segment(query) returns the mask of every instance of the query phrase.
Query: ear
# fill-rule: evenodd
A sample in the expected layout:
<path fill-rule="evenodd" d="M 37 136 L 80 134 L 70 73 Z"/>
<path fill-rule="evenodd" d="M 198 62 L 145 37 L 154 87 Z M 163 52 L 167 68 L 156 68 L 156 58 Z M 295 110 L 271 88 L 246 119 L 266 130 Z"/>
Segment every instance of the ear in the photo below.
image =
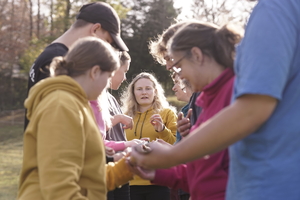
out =
<path fill-rule="evenodd" d="M 89 72 L 89 75 L 92 80 L 94 80 L 101 74 L 101 70 L 99 66 L 97 65 L 96 65 L 92 67 Z"/>
<path fill-rule="evenodd" d="M 197 47 L 193 47 L 191 50 L 191 53 L 194 61 L 197 61 L 195 62 L 202 64 L 203 62 L 203 58 L 204 60 L 203 54 L 201 49 Z"/>
<path fill-rule="evenodd" d="M 93 37 L 94 35 L 94 38 L 97 34 L 96 33 L 99 28 L 101 31 L 102 28 L 100 23 L 96 23 L 94 24 L 93 24 L 90 30 Z"/>

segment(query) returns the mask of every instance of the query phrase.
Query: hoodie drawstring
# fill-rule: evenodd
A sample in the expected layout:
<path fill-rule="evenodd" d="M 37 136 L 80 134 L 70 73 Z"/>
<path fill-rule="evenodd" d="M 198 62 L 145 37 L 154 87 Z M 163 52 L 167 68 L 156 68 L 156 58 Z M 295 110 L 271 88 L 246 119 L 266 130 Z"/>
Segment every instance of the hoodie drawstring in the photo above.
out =
<path fill-rule="evenodd" d="M 144 117 L 141 127 L 140 131 L 140 135 L 139 139 L 143 138 L 142 137 L 142 131 L 144 124 L 148 111 L 148 109 Z M 142 114 L 140 114 L 138 120 L 136 124 L 135 131 L 134 132 L 135 136 L 137 136 L 136 133 L 137 127 L 140 120 Z"/>

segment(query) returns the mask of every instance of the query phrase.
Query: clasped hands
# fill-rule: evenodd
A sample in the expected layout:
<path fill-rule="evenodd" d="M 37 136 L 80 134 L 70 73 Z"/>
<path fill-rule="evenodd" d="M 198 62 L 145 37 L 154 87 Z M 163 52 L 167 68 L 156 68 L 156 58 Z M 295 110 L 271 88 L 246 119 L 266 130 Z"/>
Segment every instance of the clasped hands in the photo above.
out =
<path fill-rule="evenodd" d="M 135 174 L 145 179 L 150 180 L 154 180 L 155 176 L 155 169 L 162 168 L 161 165 L 165 165 L 163 161 L 167 161 L 165 156 L 167 156 L 169 151 L 171 151 L 172 145 L 171 145 L 163 140 L 159 139 L 156 140 L 151 142 L 146 142 L 142 144 L 137 145 L 130 148 L 127 148 L 126 163 L 127 163 L 130 170 Z"/>

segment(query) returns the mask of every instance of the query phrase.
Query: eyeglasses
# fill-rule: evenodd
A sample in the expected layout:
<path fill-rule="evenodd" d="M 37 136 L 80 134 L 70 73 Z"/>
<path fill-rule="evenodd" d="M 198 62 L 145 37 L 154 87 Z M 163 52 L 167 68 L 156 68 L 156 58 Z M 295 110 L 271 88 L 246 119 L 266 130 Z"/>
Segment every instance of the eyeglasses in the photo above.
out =
<path fill-rule="evenodd" d="M 177 73 L 180 73 L 181 72 L 181 68 L 178 68 L 177 65 L 189 54 L 185 54 L 185 55 L 176 62 L 175 62 L 171 68 L 171 69 Z M 174 62 L 174 60 L 172 57 L 171 61 Z"/>

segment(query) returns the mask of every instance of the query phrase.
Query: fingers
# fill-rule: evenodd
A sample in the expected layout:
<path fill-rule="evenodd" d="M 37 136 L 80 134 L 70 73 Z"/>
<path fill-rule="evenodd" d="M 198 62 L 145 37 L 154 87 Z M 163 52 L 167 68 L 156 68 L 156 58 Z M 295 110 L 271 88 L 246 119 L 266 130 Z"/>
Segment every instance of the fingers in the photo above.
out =
<path fill-rule="evenodd" d="M 143 137 L 145 138 L 141 138 L 140 140 L 148 142 L 150 142 L 150 138 L 148 137 Z"/>
<path fill-rule="evenodd" d="M 189 118 L 189 120 L 192 115 L 192 109 L 191 107 L 188 111 L 187 116 L 186 114 L 186 118 Z"/>
<path fill-rule="evenodd" d="M 179 112 L 178 116 L 178 120 L 182 120 L 183 116 L 184 116 L 182 112 Z"/>
<path fill-rule="evenodd" d="M 181 136 L 183 137 L 187 135 L 190 131 L 191 124 L 190 123 L 190 118 L 192 114 L 192 109 L 189 109 L 187 114 L 185 118 L 181 112 L 180 114 L 180 119 L 178 116 L 177 125 L 177 129 Z"/>
<path fill-rule="evenodd" d="M 160 115 L 159 114 L 155 114 L 150 117 L 150 121 L 153 121 L 154 120 L 162 122 L 162 119 Z"/>
<path fill-rule="evenodd" d="M 148 144 L 147 142 L 146 144 L 142 144 L 134 146 L 133 149 L 139 153 L 143 154 L 147 154 L 151 152 L 152 151 L 149 145 Z"/>
<path fill-rule="evenodd" d="M 190 129 L 187 129 L 181 132 L 180 133 L 181 136 L 184 137 L 188 135 L 190 131 Z"/>

